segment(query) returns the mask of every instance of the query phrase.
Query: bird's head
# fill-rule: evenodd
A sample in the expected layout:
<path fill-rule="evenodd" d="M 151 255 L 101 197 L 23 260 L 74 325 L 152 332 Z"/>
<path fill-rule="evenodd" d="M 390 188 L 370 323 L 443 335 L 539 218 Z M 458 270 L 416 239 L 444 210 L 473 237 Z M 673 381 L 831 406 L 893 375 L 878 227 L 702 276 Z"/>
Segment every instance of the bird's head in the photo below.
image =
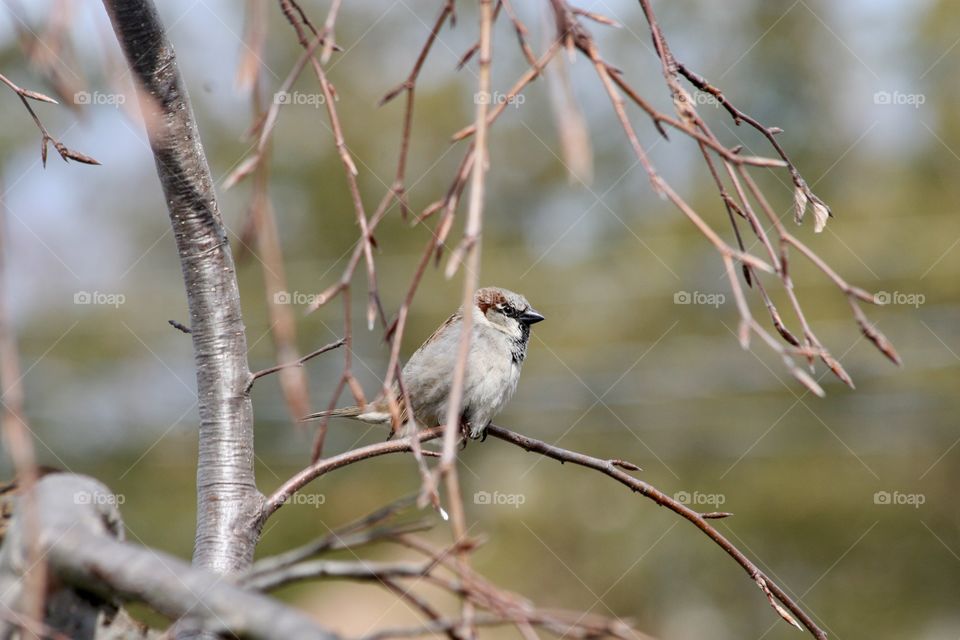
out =
<path fill-rule="evenodd" d="M 519 340 L 529 335 L 529 326 L 544 320 L 544 316 L 533 308 L 524 296 L 501 288 L 493 287 L 487 287 L 477 290 L 475 297 L 476 308 L 480 315 L 495 328 Z"/>

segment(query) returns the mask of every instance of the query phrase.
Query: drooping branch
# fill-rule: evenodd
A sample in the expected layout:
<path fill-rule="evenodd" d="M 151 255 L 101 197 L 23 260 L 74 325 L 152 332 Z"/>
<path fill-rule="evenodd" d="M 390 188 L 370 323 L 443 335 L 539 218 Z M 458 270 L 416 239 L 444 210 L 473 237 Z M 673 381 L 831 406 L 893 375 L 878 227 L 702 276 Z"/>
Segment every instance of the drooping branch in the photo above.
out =
<path fill-rule="evenodd" d="M 800 222 L 808 206 L 813 209 L 816 231 L 821 231 L 831 213 L 829 207 L 814 194 L 776 137 L 782 130 L 776 127 L 767 127 L 734 106 L 719 90 L 675 59 L 648 0 L 640 0 L 666 85 L 673 100 L 676 117 L 659 112 L 627 83 L 620 71 L 602 60 L 595 40 L 579 20 L 583 13 L 571 7 L 566 0 L 550 0 L 555 15 L 559 37 L 565 39 L 569 51 L 577 49 L 592 61 L 634 153 L 647 172 L 654 190 L 672 202 L 716 248 L 729 276 L 733 274 L 732 264 L 739 261 L 748 287 L 755 283 L 776 330 L 787 344 L 781 344 L 751 315 L 742 285 L 736 277 L 728 277 L 740 317 L 739 338 L 744 349 L 749 347 L 751 334 L 755 334 L 781 357 L 791 374 L 813 393 L 824 396 L 824 391 L 813 377 L 794 362 L 793 356 L 803 357 L 811 366 L 817 357 L 844 383 L 853 386 L 850 376 L 817 338 L 806 319 L 788 272 L 787 247 L 794 246 L 837 285 L 847 297 L 861 332 L 887 357 L 898 364 L 899 358 L 889 341 L 866 318 L 858 302 L 875 302 L 874 297 L 858 288 L 847 285 L 808 247 L 786 231 L 748 171 L 751 166 L 786 167 L 795 186 L 794 201 L 796 220 Z M 666 137 L 665 124 L 677 129 L 697 143 L 718 189 L 736 237 L 738 248 L 733 248 L 655 171 L 624 112 L 624 103 L 620 91 L 648 115 L 659 132 Z M 691 96 L 682 85 L 683 78 L 697 89 L 713 96 L 734 119 L 735 124 L 746 122 L 764 135 L 779 158 L 771 159 L 743 155 L 741 146 L 729 148 L 718 139 L 698 114 Z M 802 327 L 802 344 L 787 327 L 760 281 L 757 271 L 776 274 Z M 745 218 L 751 231 L 766 250 L 773 263 L 768 264 L 745 250 L 743 239 L 737 226 L 737 216 Z M 776 252 L 767 232 L 753 211 L 750 197 L 762 208 L 774 230 L 781 251 Z M 739 202 L 726 190 L 711 153 L 716 154 L 726 170 Z"/>
<path fill-rule="evenodd" d="M 9 453 L 18 476 L 15 481 L 0 488 L 0 500 L 4 501 L 0 513 L 0 542 L 8 524 L 7 502 L 15 492 L 21 495 L 24 529 L 29 533 L 28 540 L 36 541 L 39 527 L 34 488 L 41 472 L 37 466 L 32 433 L 24 413 L 24 392 L 19 353 L 12 315 L 9 308 L 7 285 L 9 281 L 7 269 L 8 233 L 6 203 L 0 197 L 0 438 Z M 24 577 L 26 599 L 21 616 L 29 623 L 42 623 L 47 583 L 47 573 L 42 550 L 33 542 L 27 552 L 28 568 Z"/>
<path fill-rule="evenodd" d="M 138 95 L 175 236 L 188 299 L 195 358 L 200 419 L 198 477 L 198 515 L 194 564 L 228 575 L 250 567 L 257 534 L 244 524 L 258 511 L 262 497 L 255 486 L 252 407 L 246 389 L 251 375 L 247 363 L 247 344 L 233 259 L 218 207 L 212 179 L 201 142 L 187 91 L 178 69 L 175 53 L 151 0 L 103 0 L 139 90 Z"/>

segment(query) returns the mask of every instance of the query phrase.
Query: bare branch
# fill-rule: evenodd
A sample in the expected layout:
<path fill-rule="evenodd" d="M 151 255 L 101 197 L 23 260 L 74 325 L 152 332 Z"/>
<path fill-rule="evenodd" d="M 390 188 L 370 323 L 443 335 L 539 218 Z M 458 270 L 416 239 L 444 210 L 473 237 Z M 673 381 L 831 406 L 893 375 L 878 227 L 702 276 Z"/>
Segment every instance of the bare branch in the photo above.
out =
<path fill-rule="evenodd" d="M 267 498 L 256 520 L 258 528 L 295 493 L 315 479 L 333 470 L 370 458 L 392 453 L 410 451 L 413 446 L 412 441 L 415 437 L 421 443 L 439 437 L 443 431 L 442 426 L 420 431 L 415 435 L 362 447 L 316 462 L 292 477 Z"/>
<path fill-rule="evenodd" d="M 166 322 L 179 331 L 186 334 L 191 334 L 192 332 L 190 328 L 183 324 L 175 320 L 169 320 Z"/>
<path fill-rule="evenodd" d="M 0 82 L 6 85 L 16 93 L 41 133 L 41 156 L 44 167 L 46 164 L 48 143 L 52 145 L 64 161 L 73 160 L 85 164 L 97 165 L 101 163 L 93 158 L 69 148 L 51 135 L 33 109 L 29 100 L 58 104 L 56 100 L 44 94 L 19 87 L 5 76 L 0 73 Z"/>
<path fill-rule="evenodd" d="M 326 560 L 299 562 L 273 571 L 258 573 L 252 576 L 241 578 L 240 583 L 243 587 L 257 591 L 268 591 L 292 583 L 321 578 L 331 578 L 379 581 L 392 578 L 417 577 L 425 575 L 429 569 L 429 564 L 397 563 L 378 563 L 361 561 L 353 562 Z"/>
<path fill-rule="evenodd" d="M 25 603 L 22 618 L 28 622 L 21 624 L 30 638 L 40 636 L 33 633 L 31 625 L 43 623 L 47 577 L 46 561 L 38 544 L 40 524 L 34 492 L 35 485 L 44 470 L 37 466 L 32 434 L 24 413 L 24 393 L 18 348 L 12 319 L 8 305 L 6 285 L 10 280 L 7 276 L 7 213 L 5 201 L 0 200 L 0 406 L 0 432 L 5 448 L 9 451 L 17 476 L 14 482 L 0 489 L 0 495 L 4 503 L 0 525 L 0 541 L 7 527 L 7 504 L 14 492 L 21 496 L 24 527 L 30 542 L 27 554 L 28 569 L 25 576 Z"/>
<path fill-rule="evenodd" d="M 345 341 L 343 338 L 320 348 L 294 361 L 281 364 L 258 371 L 252 374 L 250 380 L 247 385 L 246 390 L 249 392 L 256 380 L 262 377 L 290 367 L 302 367 L 304 363 L 313 358 L 344 345 Z"/>
<path fill-rule="evenodd" d="M 58 583 L 110 600 L 140 601 L 172 619 L 181 619 L 178 628 L 253 638 L 316 638 L 333 640 L 334 636 L 303 614 L 265 597 L 245 591 L 211 571 L 191 567 L 181 560 L 167 554 L 120 541 L 123 526 L 115 506 L 116 499 L 105 486 L 91 479 L 70 474 L 52 474 L 39 481 L 36 490 L 41 520 L 40 543 Z M 28 542 L 19 520 L 15 518 L 0 561 L 0 580 L 5 585 L 3 603 L 10 603 L 19 590 L 18 583 Z"/>
<path fill-rule="evenodd" d="M 464 311 L 462 315 L 458 349 L 447 404 L 442 453 L 437 477 L 445 480 L 454 543 L 460 544 L 466 542 L 467 528 L 456 461 L 456 445 L 459 433 L 465 426 L 461 424 L 464 388 L 473 332 L 473 315 L 471 311 L 479 281 L 481 233 L 485 200 L 486 177 L 489 162 L 487 117 L 491 93 L 492 26 L 494 18 L 492 0 L 480 0 L 480 35 L 478 85 L 475 123 L 476 131 L 470 193 L 464 237 L 449 258 L 445 272 L 446 278 L 451 278 L 463 261 L 465 269 L 461 307 Z M 475 612 L 469 599 L 463 599 L 461 609 L 465 632 L 468 638 L 476 637 L 476 630 L 472 622 Z M 469 569 L 469 556 L 464 549 L 457 554 L 458 565 L 461 571 Z"/>
<path fill-rule="evenodd" d="M 558 447 L 495 425 L 489 425 L 488 434 L 532 452 L 537 453 L 564 463 L 568 462 L 598 471 L 612 478 L 636 492 L 673 511 L 695 525 L 737 562 L 767 595 L 771 604 L 780 616 L 795 626 L 799 626 L 793 615 L 818 639 L 825 640 L 827 635 L 804 610 L 781 588 L 767 576 L 708 521 L 722 516 L 717 513 L 701 514 L 647 483 L 623 471 L 617 461 L 602 459 Z M 730 514 L 723 513 L 722 518 Z"/>

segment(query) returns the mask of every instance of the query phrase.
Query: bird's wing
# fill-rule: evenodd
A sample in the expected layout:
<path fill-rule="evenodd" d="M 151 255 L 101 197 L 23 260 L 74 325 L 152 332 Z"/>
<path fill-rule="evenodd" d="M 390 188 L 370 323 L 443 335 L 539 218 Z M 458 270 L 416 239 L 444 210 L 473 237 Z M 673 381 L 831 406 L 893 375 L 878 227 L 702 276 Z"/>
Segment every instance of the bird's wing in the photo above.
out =
<path fill-rule="evenodd" d="M 411 357 L 411 361 L 419 354 L 427 349 L 432 345 L 439 345 L 438 337 L 449 327 L 461 319 L 461 311 L 459 310 L 450 316 L 431 334 Z"/>

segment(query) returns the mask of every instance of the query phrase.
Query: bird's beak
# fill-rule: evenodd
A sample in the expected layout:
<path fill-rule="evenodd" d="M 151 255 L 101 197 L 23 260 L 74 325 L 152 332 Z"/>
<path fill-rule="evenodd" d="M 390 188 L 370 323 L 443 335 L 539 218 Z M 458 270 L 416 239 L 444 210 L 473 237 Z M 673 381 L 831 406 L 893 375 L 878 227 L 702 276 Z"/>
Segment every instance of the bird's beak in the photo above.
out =
<path fill-rule="evenodd" d="M 524 324 L 531 325 L 542 321 L 546 318 L 541 314 L 532 308 L 529 308 L 521 314 L 518 319 Z"/>

